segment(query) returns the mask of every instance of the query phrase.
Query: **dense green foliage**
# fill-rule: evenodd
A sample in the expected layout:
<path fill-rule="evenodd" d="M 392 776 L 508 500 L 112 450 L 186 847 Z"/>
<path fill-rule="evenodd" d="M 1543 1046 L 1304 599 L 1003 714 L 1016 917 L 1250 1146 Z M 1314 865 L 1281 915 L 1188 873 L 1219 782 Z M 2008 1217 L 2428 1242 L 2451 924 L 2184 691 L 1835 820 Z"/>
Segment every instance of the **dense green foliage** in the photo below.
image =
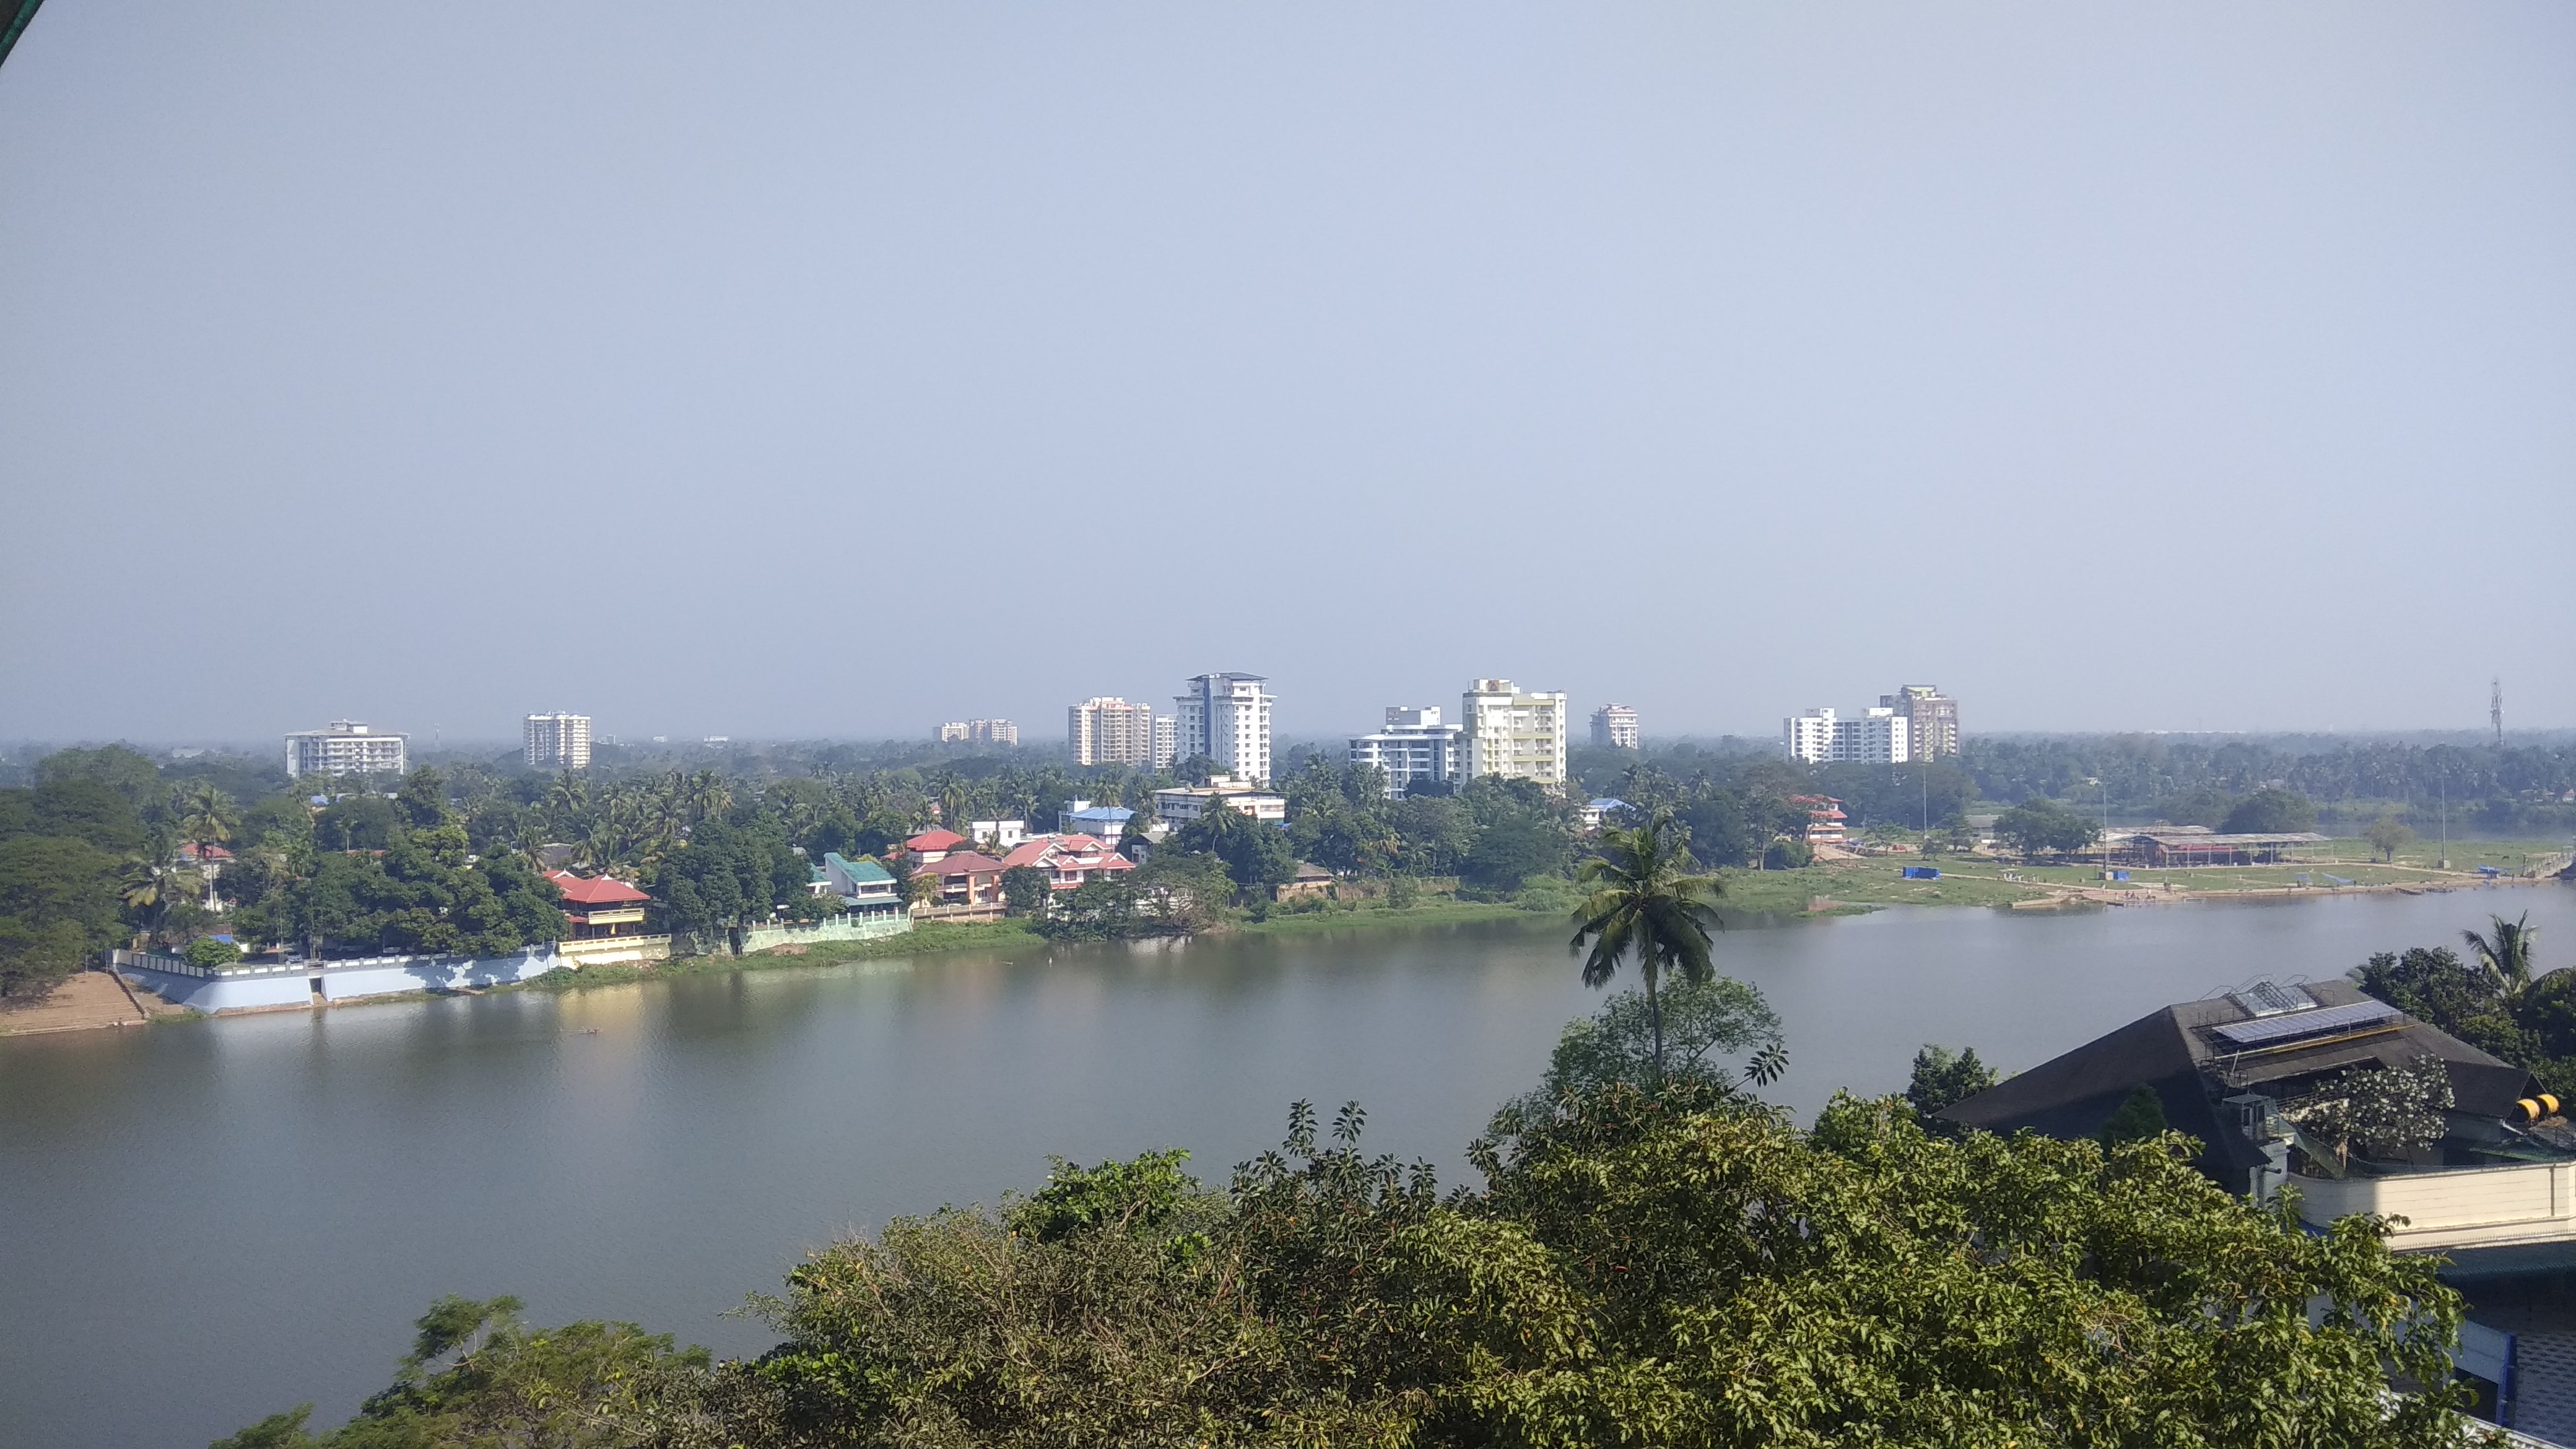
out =
<path fill-rule="evenodd" d="M 2349 975 L 2363 991 L 2502 1059 L 2532 1071 L 2546 1090 L 2576 1102 L 2576 969 L 2564 968 L 2535 976 L 2514 976 L 2510 963 L 2503 969 L 2468 962 L 2446 947 L 2416 947 L 2400 953 L 2377 953 Z M 2530 971 L 2527 936 L 2506 949 L 2509 963 L 2519 954 L 2520 970 Z M 2494 924 L 2499 935 L 2520 924 L 2497 919 Z"/>
<path fill-rule="evenodd" d="M 231 805 L 218 791 L 200 795 L 193 822 L 179 792 L 163 781 L 149 759 L 113 745 L 104 749 L 63 751 L 41 760 L 31 787 L 0 790 L 0 997 L 38 994 L 78 970 L 91 954 L 141 935 L 184 940 L 206 916 L 204 878 L 182 864 L 177 852 L 189 825 L 206 834 L 220 830 Z"/>
<path fill-rule="evenodd" d="M 1135 870 L 1093 879 L 1056 897 L 1047 916 L 1035 923 L 1039 934 L 1058 940 L 1104 940 L 1186 935 L 1205 930 L 1226 919 L 1227 904 L 1238 888 L 1216 856 L 1182 851 L 1158 851 Z"/>
<path fill-rule="evenodd" d="M 2102 781 L 2115 815 L 2219 827 L 2239 801 L 2271 785 L 2329 807 L 2341 822 L 2358 829 L 2391 805 L 2423 835 L 2446 808 L 2453 832 L 2471 826 L 2493 832 L 2565 829 L 2576 825 L 2576 807 L 2566 802 L 2576 787 L 2576 747 L 2425 744 L 2327 737 L 2195 741 L 2156 736 L 2122 735 L 2034 739 L 1969 737 L 1959 760 L 1986 799 L 2004 801 L 2093 793 L 2089 781 Z"/>
<path fill-rule="evenodd" d="M 1995 1085 L 1999 1075 L 1979 1059 L 1973 1046 L 1954 1053 L 1947 1047 L 1927 1043 L 1919 1050 L 1914 1060 L 1905 1099 L 1920 1118 L 1931 1124 L 1935 1114 Z"/>
<path fill-rule="evenodd" d="M 1347 1107 L 1326 1135 L 1301 1103 L 1282 1149 L 1240 1167 L 1222 1193 L 1201 1191 L 1173 1153 L 1057 1171 L 1042 1191 L 998 1210 L 947 1209 L 814 1254 L 766 1309 L 782 1341 L 758 1360 L 712 1365 L 620 1324 L 531 1333 L 483 1305 L 441 1304 L 400 1381 L 347 1428 L 314 1441 L 291 1415 L 230 1441 L 230 1448 L 458 1444 L 841 1446 L 1525 1445 L 1882 1446 L 2428 1446 L 2459 1443 L 2451 1390 L 2386 1397 L 2393 1381 L 2443 1385 L 2460 1306 L 2426 1262 L 2394 1258 L 2366 1219 L 2308 1235 L 2287 1204 L 2251 1206 L 2192 1172 L 2180 1137 L 2126 1144 L 1926 1135 L 1902 1102 L 1836 1099 L 1810 1131 L 1697 1083 L 1653 1093 L 1622 1083 L 1564 1098 L 1550 1114 L 1476 1148 L 1487 1186 L 1442 1195 L 1427 1167 L 1363 1155 L 1361 1114 Z"/>
<path fill-rule="evenodd" d="M 530 1330 L 511 1299 L 434 1303 L 394 1383 L 336 1431 L 309 1433 L 309 1406 L 262 1421 L 215 1449 L 423 1449 L 454 1445 L 727 1449 L 1108 1449 L 1132 1446 L 1772 1446 L 2426 1449 L 2465 1442 L 2446 1363 L 2462 1308 L 2425 1259 L 2394 1257 L 2368 1218 L 2307 1232 L 2289 1199 L 2258 1207 L 2190 1168 L 2198 1143 L 2150 1130 L 2112 1142 L 1926 1132 L 1906 1102 L 1838 1096 L 1806 1132 L 1745 1090 L 1778 1069 L 1779 1023 L 1752 987 L 1718 978 L 1668 992 L 1667 1057 L 1657 1066 L 1643 992 L 1623 992 L 1564 1033 L 1539 1089 L 1503 1108 L 1469 1152 L 1485 1184 L 1442 1193 L 1429 1166 L 1363 1153 L 1364 1113 L 1347 1104 L 1326 1129 L 1304 1102 L 1291 1109 L 1287 1139 L 1209 1191 L 1172 1149 L 1086 1166 L 1059 1160 L 1039 1190 L 991 1209 L 950 1207 L 814 1253 L 758 1308 L 779 1336 L 767 1354 L 722 1364 L 624 1323 Z M 1972 1054 L 1918 1057 L 1917 1085 L 1955 1091 L 1981 1076 Z"/>
<path fill-rule="evenodd" d="M 2160 1099 L 2152 1088 L 2142 1084 L 2133 1088 L 2098 1131 L 2097 1136 L 2106 1148 L 2155 1139 L 2168 1129 L 2168 1122 Z"/>
<path fill-rule="evenodd" d="M 2085 850 L 2101 838 L 2098 822 L 2056 801 L 2042 797 L 2026 800 L 1999 815 L 1994 828 L 1996 837 L 2027 856 L 2070 853 Z"/>

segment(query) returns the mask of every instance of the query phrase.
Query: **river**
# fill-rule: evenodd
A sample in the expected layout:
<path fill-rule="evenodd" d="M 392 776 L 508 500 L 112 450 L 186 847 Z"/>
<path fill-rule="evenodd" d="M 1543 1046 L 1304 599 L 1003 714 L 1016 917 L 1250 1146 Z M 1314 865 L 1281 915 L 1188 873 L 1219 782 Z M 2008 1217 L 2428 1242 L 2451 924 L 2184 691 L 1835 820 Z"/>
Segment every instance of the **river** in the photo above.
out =
<path fill-rule="evenodd" d="M 0 1041 L 0 1449 L 197 1445 L 306 1398 L 333 1424 L 389 1378 L 413 1319 L 436 1294 L 519 1294 L 536 1322 L 625 1317 L 729 1353 L 762 1346 L 759 1325 L 722 1315 L 813 1247 L 883 1220 L 1037 1184 L 1052 1153 L 1083 1160 L 1184 1145 L 1209 1179 L 1279 1138 L 1292 1099 L 1368 1106 L 1367 1145 L 1466 1172 L 1461 1151 L 1499 1101 L 1532 1085 L 1562 1024 L 1594 1008 L 1554 923 L 1536 922 L 1206 941 L 1168 949 L 1083 948 L 699 976 L 577 993 L 457 998 Z M 1912 908 L 1724 935 L 1720 970 L 1758 984 L 1784 1018 L 1792 1067 L 1769 1095 L 1808 1115 L 1839 1086 L 1870 1094 L 1900 1089 L 1919 1043 L 1970 1045 L 2004 1067 L 2026 1067 L 2154 1008 L 2254 977 L 2339 974 L 2376 949 L 2449 942 L 2494 911 L 2532 911 L 2548 966 L 2576 948 L 2576 890 L 2543 887 L 2254 905 L 2197 904 L 2062 915 Z"/>

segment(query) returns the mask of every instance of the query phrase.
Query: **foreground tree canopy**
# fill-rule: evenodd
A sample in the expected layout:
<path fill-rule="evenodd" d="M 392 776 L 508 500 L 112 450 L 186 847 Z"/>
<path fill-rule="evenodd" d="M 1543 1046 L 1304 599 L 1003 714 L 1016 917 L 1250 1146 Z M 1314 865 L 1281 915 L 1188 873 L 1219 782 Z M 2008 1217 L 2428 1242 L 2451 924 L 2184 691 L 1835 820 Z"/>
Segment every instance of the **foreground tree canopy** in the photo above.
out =
<path fill-rule="evenodd" d="M 1043 1189 L 996 1210 L 948 1209 L 815 1254 L 763 1308 L 783 1340 L 757 1361 L 711 1363 L 625 1324 L 528 1331 L 503 1304 L 439 1304 L 400 1380 L 349 1425 L 316 1441 L 293 1413 L 244 1432 L 230 1446 L 500 1444 L 825 1446 L 1488 1445 L 1925 1446 L 2427 1446 L 2461 1441 L 2447 1392 L 2390 1395 L 2392 1383 L 2443 1384 L 2460 1307 L 2424 1262 L 2394 1258 L 2365 1219 L 2309 1236 L 2286 1204 L 2258 1208 L 2188 1168 L 2195 1146 L 2177 1135 L 2127 1144 L 1927 1135 L 1903 1101 L 1837 1098 L 1807 1132 L 1710 1079 L 1680 1075 L 1654 1091 L 1621 1079 L 1574 1091 L 1474 1146 L 1486 1188 L 1440 1193 L 1427 1166 L 1364 1156 L 1356 1105 L 1325 1130 L 1300 1103 L 1283 1149 L 1238 1168 L 1224 1191 L 1202 1190 L 1177 1152 L 1055 1171 Z"/>

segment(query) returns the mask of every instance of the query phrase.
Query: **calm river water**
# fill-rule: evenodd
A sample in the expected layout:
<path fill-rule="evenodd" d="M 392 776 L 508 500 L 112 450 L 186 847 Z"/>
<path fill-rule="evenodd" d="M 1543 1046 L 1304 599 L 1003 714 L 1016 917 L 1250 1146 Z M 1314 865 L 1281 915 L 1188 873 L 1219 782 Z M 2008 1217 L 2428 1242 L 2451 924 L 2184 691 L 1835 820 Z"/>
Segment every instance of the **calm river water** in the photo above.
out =
<path fill-rule="evenodd" d="M 387 1381 L 412 1319 L 438 1293 L 521 1295 L 536 1321 L 623 1317 L 732 1353 L 762 1346 L 758 1325 L 719 1316 L 815 1246 L 887 1218 L 1036 1184 L 1051 1153 L 1086 1160 L 1177 1144 L 1212 1178 L 1278 1139 L 1290 1100 L 1369 1107 L 1368 1144 L 1464 1172 L 1461 1150 L 1497 1103 L 1532 1084 L 1562 1023 L 1593 1008 L 1552 922 L 1201 943 L 1156 952 L 1092 948 L 700 977 L 576 994 L 455 999 L 0 1041 L 0 1447 L 201 1445 L 257 1417 L 311 1398 L 330 1424 Z M 1919 1043 L 1971 1044 L 2002 1066 L 2028 1066 L 2153 1008 L 2265 974 L 2335 975 L 2376 949 L 2452 941 L 2492 910 L 2533 912 L 2548 966 L 2576 949 L 2576 891 L 2526 888 L 2262 905 L 2194 905 L 2061 917 L 1918 909 L 1727 934 L 1720 969 L 1759 984 L 1785 1019 L 1793 1067 L 1772 1093 L 1806 1115 L 1838 1088 L 1898 1090 Z"/>

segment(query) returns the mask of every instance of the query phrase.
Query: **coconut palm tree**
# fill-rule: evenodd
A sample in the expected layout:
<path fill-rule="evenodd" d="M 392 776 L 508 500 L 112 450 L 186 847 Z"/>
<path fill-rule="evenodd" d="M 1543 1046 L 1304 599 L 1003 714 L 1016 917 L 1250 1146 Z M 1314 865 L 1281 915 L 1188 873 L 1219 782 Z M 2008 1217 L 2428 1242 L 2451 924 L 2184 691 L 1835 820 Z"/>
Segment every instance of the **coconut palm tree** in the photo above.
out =
<path fill-rule="evenodd" d="M 2462 932 L 2464 941 L 2478 962 L 2487 969 L 2508 995 L 2516 994 L 2529 986 L 2533 978 L 2533 955 L 2538 928 L 2528 926 L 2527 911 L 2513 922 L 2507 922 L 2500 916 L 2491 916 L 2491 930 L 2484 935 L 2472 929 Z"/>
<path fill-rule="evenodd" d="M 1585 862 L 1577 879 L 1594 890 L 1576 911 L 1577 928 L 1569 949 L 1585 956 L 1581 977 L 1585 985 L 1600 989 L 1612 980 L 1623 957 L 1633 958 L 1643 980 L 1653 1031 L 1653 1067 L 1659 1081 L 1663 1071 L 1663 1034 L 1658 981 L 1668 970 L 1697 985 L 1713 975 L 1712 933 L 1723 926 L 1709 900 L 1723 892 L 1715 877 L 1699 874 L 1669 809 L 1660 809 L 1635 829 L 1603 831 L 1600 856 Z"/>
<path fill-rule="evenodd" d="M 240 818 L 234 800 L 210 781 L 200 780 L 189 785 L 175 800 L 178 828 L 182 838 L 198 847 L 201 869 L 207 888 L 206 904 L 210 910 L 215 907 L 214 884 L 217 877 L 215 870 L 205 864 L 205 854 L 210 848 L 228 842 Z"/>

